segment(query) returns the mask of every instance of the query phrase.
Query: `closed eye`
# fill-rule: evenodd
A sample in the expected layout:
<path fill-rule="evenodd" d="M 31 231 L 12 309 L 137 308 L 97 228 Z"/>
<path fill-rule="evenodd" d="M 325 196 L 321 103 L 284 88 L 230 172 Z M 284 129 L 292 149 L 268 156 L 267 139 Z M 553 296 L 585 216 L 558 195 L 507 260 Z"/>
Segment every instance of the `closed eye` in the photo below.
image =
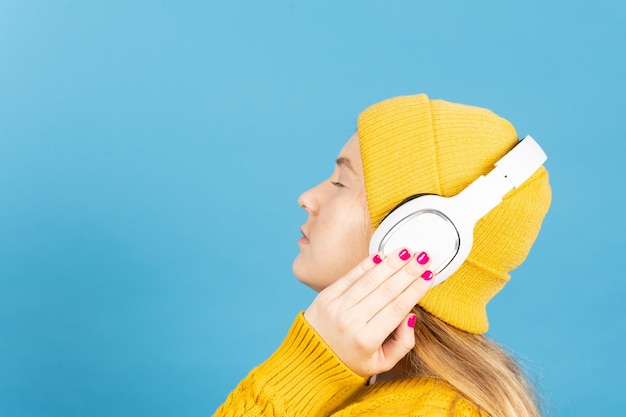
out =
<path fill-rule="evenodd" d="M 341 188 L 345 187 L 342 183 L 334 181 L 331 181 L 331 184 L 339 188 Z"/>

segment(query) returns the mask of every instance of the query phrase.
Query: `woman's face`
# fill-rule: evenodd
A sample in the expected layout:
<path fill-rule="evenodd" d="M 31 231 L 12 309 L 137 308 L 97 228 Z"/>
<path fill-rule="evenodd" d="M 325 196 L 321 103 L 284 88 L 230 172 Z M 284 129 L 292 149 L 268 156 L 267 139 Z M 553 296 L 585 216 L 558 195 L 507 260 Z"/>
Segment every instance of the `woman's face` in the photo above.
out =
<path fill-rule="evenodd" d="M 356 132 L 348 141 L 340 153 L 333 173 L 331 177 L 301 195 L 298 200 L 299 205 L 307 211 L 308 219 L 301 229 L 303 236 L 298 242 L 300 251 L 293 264 L 293 272 L 298 279 L 316 291 L 320 291 L 345 274 L 360 261 L 368 255 L 369 240 L 372 234 L 372 229 L 367 209 L 362 164 L 360 154 L 358 137 Z"/>

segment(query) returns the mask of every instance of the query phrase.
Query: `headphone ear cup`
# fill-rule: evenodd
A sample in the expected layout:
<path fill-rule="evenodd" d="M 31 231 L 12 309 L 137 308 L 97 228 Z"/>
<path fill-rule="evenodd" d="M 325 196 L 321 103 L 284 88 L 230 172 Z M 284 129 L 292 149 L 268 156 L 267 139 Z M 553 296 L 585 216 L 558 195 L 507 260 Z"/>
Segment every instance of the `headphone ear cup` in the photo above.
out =
<path fill-rule="evenodd" d="M 384 253 L 388 254 L 400 248 L 408 248 L 415 252 L 426 251 L 431 259 L 430 269 L 436 274 L 441 272 L 450 262 L 457 253 L 459 248 L 459 235 L 457 229 L 447 216 L 439 211 L 430 209 L 417 211 L 404 218 L 400 222 L 386 226 L 390 228 L 381 245 Z"/>
<path fill-rule="evenodd" d="M 370 253 L 381 252 L 387 255 L 398 249 L 407 248 L 415 252 L 426 251 L 431 259 L 430 269 L 437 275 L 447 267 L 457 254 L 460 246 L 460 237 L 457 228 L 451 219 L 446 213 L 446 207 L 449 203 L 449 199 L 431 194 L 426 195 L 414 196 L 395 208 L 381 223 L 375 232 L 370 243 Z"/>

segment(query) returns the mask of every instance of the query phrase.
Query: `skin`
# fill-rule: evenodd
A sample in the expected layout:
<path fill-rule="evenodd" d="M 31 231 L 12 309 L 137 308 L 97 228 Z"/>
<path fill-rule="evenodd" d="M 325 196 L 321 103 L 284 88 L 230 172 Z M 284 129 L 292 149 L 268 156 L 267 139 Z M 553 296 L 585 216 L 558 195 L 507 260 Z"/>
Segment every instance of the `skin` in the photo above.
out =
<path fill-rule="evenodd" d="M 318 292 L 337 280 L 368 255 L 368 243 L 373 233 L 367 209 L 363 171 L 359 148 L 358 137 L 354 134 L 340 152 L 333 174 L 330 178 L 303 193 L 298 199 L 298 203 L 309 215 L 307 222 L 302 227 L 303 236 L 299 241 L 300 252 L 293 264 L 294 275 L 301 281 Z"/>
<path fill-rule="evenodd" d="M 378 254 L 380 262 L 374 262 L 375 255 L 368 256 L 368 244 L 372 231 L 366 205 L 365 190 L 358 138 L 355 133 L 339 153 L 335 170 L 330 178 L 302 194 L 298 200 L 309 216 L 302 228 L 303 236 L 299 241 L 300 251 L 293 264 L 295 277 L 320 293 L 304 313 L 305 319 L 343 362 L 356 373 L 366 377 L 384 373 L 392 369 L 415 345 L 415 337 L 411 324 L 411 310 L 431 286 L 432 280 L 423 279 L 422 275 L 428 276 L 429 259 L 419 254 L 400 256 L 402 248 L 386 257 Z M 428 260 L 420 264 L 416 259 Z"/>

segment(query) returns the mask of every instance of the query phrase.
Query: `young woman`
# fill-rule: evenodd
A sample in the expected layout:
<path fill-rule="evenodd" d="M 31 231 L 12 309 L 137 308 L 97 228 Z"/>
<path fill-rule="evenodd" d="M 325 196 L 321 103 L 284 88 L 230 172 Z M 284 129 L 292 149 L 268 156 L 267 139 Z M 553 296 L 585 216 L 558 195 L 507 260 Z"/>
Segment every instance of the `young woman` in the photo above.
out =
<path fill-rule="evenodd" d="M 475 179 L 489 172 L 495 163 L 519 142 L 513 125 L 486 109 L 429 99 L 426 95 L 395 97 L 373 105 L 358 116 L 358 129 L 341 150 L 332 177 L 300 195 L 299 204 L 309 214 L 299 241 L 300 252 L 293 264 L 294 276 L 320 293 L 306 311 L 298 316 L 280 348 L 243 380 L 214 415 L 220 416 L 540 416 L 532 391 L 513 359 L 484 335 L 488 327 L 485 305 L 509 280 L 509 272 L 523 262 L 538 233 L 551 200 L 547 171 L 542 166 L 521 186 L 506 194 L 502 202 L 475 225 L 473 249 L 458 270 L 442 283 L 433 287 L 429 253 L 404 247 L 392 253 L 367 255 L 370 238 L 385 216 L 407 198 L 419 194 L 456 195 Z"/>

